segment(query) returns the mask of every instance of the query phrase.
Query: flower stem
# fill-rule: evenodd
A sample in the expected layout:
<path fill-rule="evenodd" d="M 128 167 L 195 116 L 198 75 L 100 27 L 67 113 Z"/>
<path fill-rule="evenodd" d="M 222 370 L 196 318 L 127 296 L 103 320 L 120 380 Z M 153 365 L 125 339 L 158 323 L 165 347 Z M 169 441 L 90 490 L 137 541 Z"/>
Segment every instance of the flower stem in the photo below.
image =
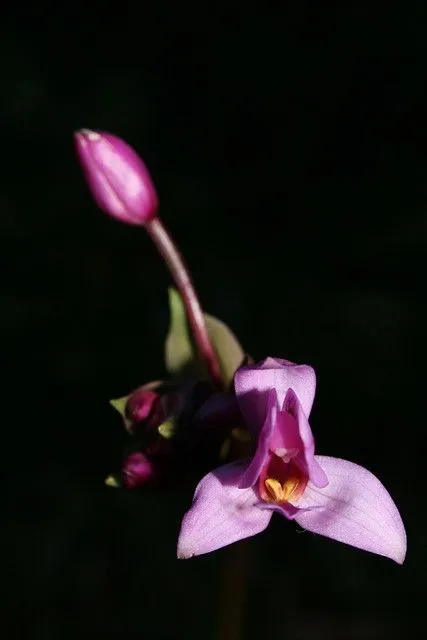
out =
<path fill-rule="evenodd" d="M 214 384 L 222 388 L 223 383 L 218 359 L 209 336 L 203 312 L 196 292 L 188 269 L 173 239 L 158 216 L 146 223 L 145 228 L 153 241 L 168 267 L 173 277 L 184 302 L 188 319 L 193 335 L 201 356 L 205 362 L 209 374 Z"/>
<path fill-rule="evenodd" d="M 246 541 L 242 541 L 227 550 L 223 570 L 222 579 L 220 585 L 219 612 L 219 617 L 218 640 L 240 640 L 242 629 L 244 596 L 244 592 L 246 580 L 245 569 L 248 550 L 248 546 Z"/>

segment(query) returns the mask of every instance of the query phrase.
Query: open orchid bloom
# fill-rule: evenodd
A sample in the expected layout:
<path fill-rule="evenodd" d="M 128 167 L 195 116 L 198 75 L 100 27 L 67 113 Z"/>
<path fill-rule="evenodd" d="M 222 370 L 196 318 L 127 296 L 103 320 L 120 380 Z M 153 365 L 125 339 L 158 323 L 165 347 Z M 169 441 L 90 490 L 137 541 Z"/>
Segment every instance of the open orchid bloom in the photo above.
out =
<path fill-rule="evenodd" d="M 192 506 L 183 519 L 178 544 L 178 557 L 187 558 L 213 551 L 241 539 L 255 535 L 267 527 L 274 511 L 296 522 L 305 529 L 370 552 L 389 557 L 398 563 L 403 563 L 406 552 L 406 534 L 399 512 L 388 492 L 376 477 L 364 468 L 348 461 L 332 457 L 315 455 L 314 440 L 308 420 L 315 395 L 315 373 L 311 367 L 276 359 L 268 358 L 258 365 L 239 368 L 235 376 L 235 391 L 240 410 L 257 447 L 251 459 L 227 464 L 206 475 L 197 486 Z"/>

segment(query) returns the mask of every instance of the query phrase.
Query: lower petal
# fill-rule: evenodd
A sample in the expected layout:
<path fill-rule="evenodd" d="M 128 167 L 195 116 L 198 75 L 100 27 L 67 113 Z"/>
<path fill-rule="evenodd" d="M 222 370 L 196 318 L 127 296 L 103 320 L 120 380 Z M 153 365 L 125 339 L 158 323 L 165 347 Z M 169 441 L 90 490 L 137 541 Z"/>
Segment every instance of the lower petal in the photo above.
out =
<path fill-rule="evenodd" d="M 325 488 L 320 489 L 309 483 L 297 506 L 303 509 L 315 506 L 320 508 L 298 513 L 295 517 L 296 522 L 305 529 L 367 551 L 388 557 L 400 564 L 403 563 L 406 553 L 406 533 L 399 512 L 390 495 L 378 479 L 366 469 L 346 460 L 323 456 L 316 456 L 316 459 L 328 477 L 329 483 Z"/>
<path fill-rule="evenodd" d="M 272 512 L 258 508 L 259 498 L 252 488 L 239 489 L 237 485 L 247 466 L 247 462 L 239 462 L 223 466 L 210 473 L 203 478 L 196 489 L 192 506 L 183 518 L 178 542 L 177 557 L 184 559 L 210 552 L 242 539 L 258 534 L 268 526 Z"/>

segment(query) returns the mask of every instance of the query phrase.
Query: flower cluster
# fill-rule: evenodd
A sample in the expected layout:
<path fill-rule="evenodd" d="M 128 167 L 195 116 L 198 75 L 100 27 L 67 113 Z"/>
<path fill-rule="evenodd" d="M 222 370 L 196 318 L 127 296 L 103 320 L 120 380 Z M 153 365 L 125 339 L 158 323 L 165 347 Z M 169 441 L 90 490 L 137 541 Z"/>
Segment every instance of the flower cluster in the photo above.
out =
<path fill-rule="evenodd" d="M 171 323 L 165 346 L 165 360 L 170 379 L 143 385 L 127 396 L 110 402 L 121 414 L 132 443 L 123 460 L 121 471 L 108 477 L 105 483 L 130 489 L 167 482 L 169 477 L 187 482 L 198 481 L 192 505 L 183 518 L 178 543 L 178 558 L 187 558 L 210 552 L 263 531 L 268 525 L 274 512 L 307 530 L 402 563 L 406 553 L 406 533 L 398 510 L 386 489 L 374 475 L 359 465 L 339 458 L 317 455 L 309 420 L 315 394 L 316 378 L 312 367 L 270 357 L 256 364 L 245 354 L 236 338 L 224 323 L 203 313 L 187 269 L 172 239 L 159 218 L 157 194 L 145 165 L 133 149 L 114 135 L 83 130 L 75 134 L 77 152 L 94 199 L 101 209 L 120 221 L 144 227 L 158 248 L 178 287 L 170 290 Z"/>

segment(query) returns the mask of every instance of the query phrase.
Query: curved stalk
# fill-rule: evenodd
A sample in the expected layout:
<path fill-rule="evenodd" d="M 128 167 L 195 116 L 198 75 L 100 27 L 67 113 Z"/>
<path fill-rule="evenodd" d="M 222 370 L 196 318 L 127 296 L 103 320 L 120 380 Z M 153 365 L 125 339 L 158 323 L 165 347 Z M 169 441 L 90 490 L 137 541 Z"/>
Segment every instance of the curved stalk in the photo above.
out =
<path fill-rule="evenodd" d="M 219 362 L 208 333 L 207 327 L 202 309 L 188 269 L 175 243 L 170 234 L 159 217 L 155 217 L 144 226 L 167 265 L 173 277 L 184 303 L 188 319 L 198 350 L 206 365 L 209 374 L 214 384 L 219 387 L 223 387 L 223 382 Z"/>

